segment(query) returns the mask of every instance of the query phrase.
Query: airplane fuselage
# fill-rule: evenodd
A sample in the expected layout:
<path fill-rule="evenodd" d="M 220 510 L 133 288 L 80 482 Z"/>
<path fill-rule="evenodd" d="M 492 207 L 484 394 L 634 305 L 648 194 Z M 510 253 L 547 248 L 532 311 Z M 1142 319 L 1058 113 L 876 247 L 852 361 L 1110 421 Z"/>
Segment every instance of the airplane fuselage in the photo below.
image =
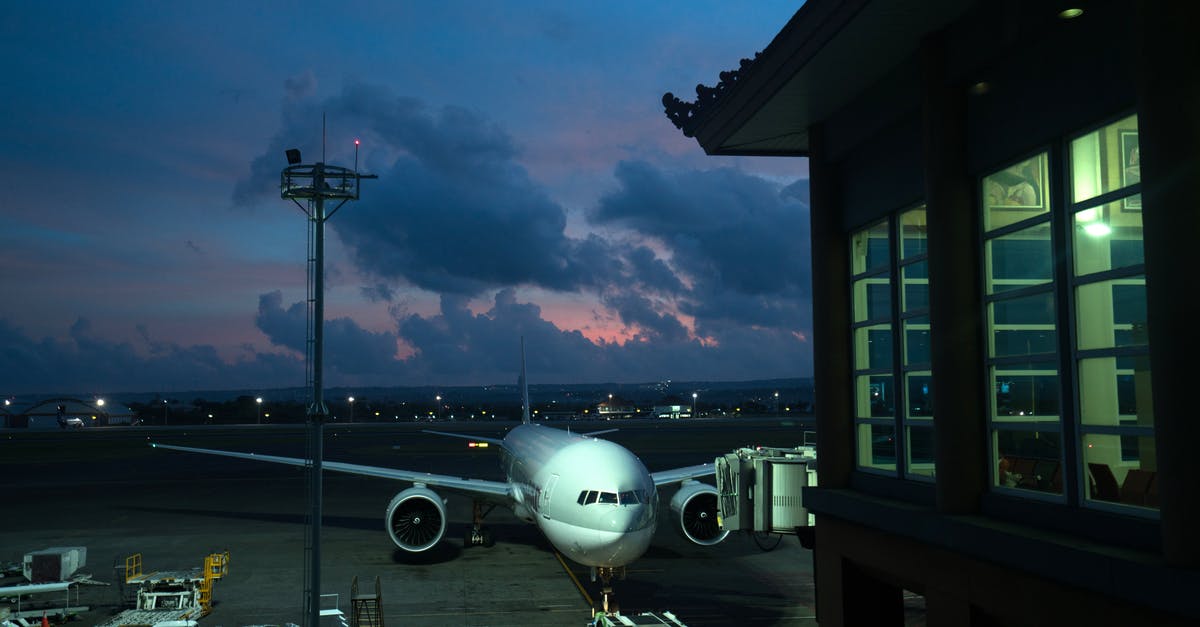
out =
<path fill-rule="evenodd" d="M 654 481 L 640 460 L 628 450 L 615 443 L 534 424 L 523 424 L 511 430 L 503 440 L 501 458 L 502 467 L 514 491 L 514 513 L 520 518 L 537 525 L 556 548 L 570 559 L 587 566 L 614 567 L 626 565 L 644 554 L 654 534 L 657 521 L 658 496 Z"/>

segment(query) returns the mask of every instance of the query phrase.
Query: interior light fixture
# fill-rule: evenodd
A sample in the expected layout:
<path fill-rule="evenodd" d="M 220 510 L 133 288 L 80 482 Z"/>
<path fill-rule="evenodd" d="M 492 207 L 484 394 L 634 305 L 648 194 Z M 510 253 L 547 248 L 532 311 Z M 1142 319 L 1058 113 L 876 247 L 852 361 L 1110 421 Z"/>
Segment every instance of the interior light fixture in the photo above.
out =
<path fill-rule="evenodd" d="M 1067 20 L 1074 19 L 1081 16 L 1084 12 L 1082 8 L 1076 8 L 1068 8 L 1059 12 L 1058 16 L 1060 19 Z"/>
<path fill-rule="evenodd" d="M 991 88 L 990 82 L 985 81 L 980 81 L 975 83 L 969 87 L 969 92 L 973 95 L 980 96 L 989 92 Z"/>

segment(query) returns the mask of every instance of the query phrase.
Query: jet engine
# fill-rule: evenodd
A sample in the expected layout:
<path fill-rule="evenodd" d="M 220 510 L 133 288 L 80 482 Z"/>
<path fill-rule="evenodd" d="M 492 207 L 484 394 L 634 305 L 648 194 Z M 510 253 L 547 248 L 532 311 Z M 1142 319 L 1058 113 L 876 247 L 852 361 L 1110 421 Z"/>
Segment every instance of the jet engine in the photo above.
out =
<path fill-rule="evenodd" d="M 728 534 L 729 530 L 722 530 L 718 522 L 718 491 L 712 486 L 698 482 L 685 482 L 670 501 L 673 522 L 684 537 L 695 544 L 710 546 L 721 542 Z"/>
<path fill-rule="evenodd" d="M 414 486 L 399 493 L 392 499 L 386 510 L 385 525 L 391 540 L 401 549 L 411 552 L 422 552 L 436 545 L 446 530 L 446 513 L 443 500 L 433 491 L 423 486 Z"/>

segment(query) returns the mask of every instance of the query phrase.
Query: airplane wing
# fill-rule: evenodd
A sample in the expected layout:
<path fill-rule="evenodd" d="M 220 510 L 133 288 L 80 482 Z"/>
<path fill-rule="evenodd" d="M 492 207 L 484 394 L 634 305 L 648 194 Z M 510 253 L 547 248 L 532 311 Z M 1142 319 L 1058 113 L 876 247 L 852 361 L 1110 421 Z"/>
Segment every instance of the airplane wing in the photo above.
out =
<path fill-rule="evenodd" d="M 653 480 L 656 486 L 678 482 L 686 480 L 715 474 L 714 464 L 710 463 L 706 463 L 697 465 L 650 473 Z"/>
<path fill-rule="evenodd" d="M 475 441 L 481 441 L 490 443 L 499 446 L 503 446 L 503 440 L 495 438 L 458 433 L 445 432 L 425 429 L 423 429 L 422 432 L 431 434 L 464 439 Z"/>
<path fill-rule="evenodd" d="M 395 469 L 338 462 L 322 461 L 322 469 L 326 470 L 424 484 L 428 486 L 441 487 L 467 493 L 488 496 L 508 504 L 512 504 L 512 491 L 509 483 Z M 151 448 L 158 448 L 260 461 L 303 467 L 310 465 L 306 459 L 188 447 L 150 443 Z"/>

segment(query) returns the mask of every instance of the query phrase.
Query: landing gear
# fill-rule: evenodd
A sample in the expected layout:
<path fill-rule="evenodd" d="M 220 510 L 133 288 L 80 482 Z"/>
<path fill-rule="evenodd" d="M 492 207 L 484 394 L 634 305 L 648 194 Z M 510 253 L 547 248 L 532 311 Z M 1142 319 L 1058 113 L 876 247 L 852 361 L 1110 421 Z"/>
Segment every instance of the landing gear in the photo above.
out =
<path fill-rule="evenodd" d="M 488 504 L 485 510 L 483 502 L 475 501 L 473 504 L 473 520 L 472 527 L 468 529 L 465 535 L 465 547 L 481 545 L 485 547 L 493 547 L 495 542 L 491 531 L 481 525 L 483 520 L 496 506 L 493 504 Z"/>
<path fill-rule="evenodd" d="M 612 586 L 612 580 L 614 576 L 621 580 L 625 580 L 627 572 L 625 567 L 591 567 L 590 572 L 593 583 L 599 578 L 602 585 L 601 591 L 602 595 L 602 612 L 607 615 L 619 611 L 619 607 L 615 599 L 615 595 Z"/>

